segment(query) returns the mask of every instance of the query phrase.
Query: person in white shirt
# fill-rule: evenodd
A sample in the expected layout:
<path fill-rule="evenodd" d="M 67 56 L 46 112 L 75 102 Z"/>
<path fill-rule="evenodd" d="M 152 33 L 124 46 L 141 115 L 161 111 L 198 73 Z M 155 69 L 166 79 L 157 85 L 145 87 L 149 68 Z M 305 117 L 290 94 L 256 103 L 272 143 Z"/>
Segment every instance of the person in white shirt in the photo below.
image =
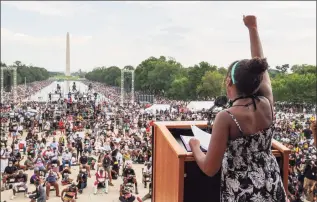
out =
<path fill-rule="evenodd" d="M 1 159 L 0 164 L 1 162 L 0 169 L 0 174 L 2 175 L 5 169 L 8 165 L 8 161 L 9 155 L 10 154 L 8 149 L 4 147 L 6 146 L 2 145 L 1 144 L 0 157 Z"/>
<path fill-rule="evenodd" d="M 152 171 L 152 167 L 151 162 L 147 162 L 146 164 L 145 162 L 145 168 L 143 168 L 143 178 L 144 188 L 148 187 L 147 186 L 147 182 L 150 182 L 151 180 Z"/>
<path fill-rule="evenodd" d="M 47 146 L 47 150 L 43 151 L 42 155 L 45 160 L 49 160 L 49 159 L 52 155 L 52 150 L 50 146 Z"/>
<path fill-rule="evenodd" d="M 22 135 L 23 135 L 23 127 L 20 123 L 17 128 L 18 132 Z"/>
<path fill-rule="evenodd" d="M 119 149 L 116 156 L 117 162 L 118 160 L 119 165 L 121 165 L 123 161 L 123 157 L 121 153 L 120 154 L 120 150 Z"/>
<path fill-rule="evenodd" d="M 49 158 L 51 159 L 51 163 L 53 164 L 57 164 L 58 167 L 60 164 L 59 160 L 58 159 L 59 152 L 58 151 L 56 148 L 53 148 L 53 150 L 50 154 L 50 157 Z"/>
<path fill-rule="evenodd" d="M 104 187 L 103 190 L 106 193 L 108 193 L 108 183 L 109 175 L 108 177 L 107 172 L 104 171 L 104 168 L 100 167 L 96 173 L 96 179 L 94 183 L 94 194 L 97 194 L 98 186 L 100 186 L 100 185 Z"/>
<path fill-rule="evenodd" d="M 23 124 L 24 122 L 24 116 L 20 116 L 20 124 Z"/>
<path fill-rule="evenodd" d="M 53 139 L 53 141 L 50 145 L 51 148 L 56 148 L 57 149 L 59 145 L 58 141 L 57 143 L 55 136 Z"/>
<path fill-rule="evenodd" d="M 152 167 L 151 162 L 148 162 L 144 164 L 146 165 L 145 168 L 143 170 L 143 174 L 148 176 L 152 174 Z"/>
<path fill-rule="evenodd" d="M 15 114 L 14 111 L 12 112 L 10 112 L 10 122 L 12 122 L 14 118 Z"/>
<path fill-rule="evenodd" d="M 69 165 L 70 168 L 72 163 L 71 160 L 72 162 L 72 155 L 68 150 L 67 148 L 66 150 L 62 155 L 62 164 L 64 169 L 66 163 L 70 164 Z"/>
<path fill-rule="evenodd" d="M 45 131 L 49 131 L 50 129 L 50 122 L 48 120 L 45 124 L 44 129 Z"/>

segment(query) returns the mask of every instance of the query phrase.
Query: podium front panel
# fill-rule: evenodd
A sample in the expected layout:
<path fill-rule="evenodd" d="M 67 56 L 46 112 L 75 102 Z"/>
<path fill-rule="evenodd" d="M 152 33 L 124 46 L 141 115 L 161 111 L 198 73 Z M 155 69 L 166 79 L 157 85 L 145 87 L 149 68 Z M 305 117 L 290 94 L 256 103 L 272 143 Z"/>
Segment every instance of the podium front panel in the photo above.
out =
<path fill-rule="evenodd" d="M 184 202 L 220 202 L 220 191 L 221 169 L 215 176 L 211 177 L 210 177 L 204 174 L 200 169 L 195 161 L 188 161 L 190 162 L 185 162 L 185 166 L 184 189 Z"/>

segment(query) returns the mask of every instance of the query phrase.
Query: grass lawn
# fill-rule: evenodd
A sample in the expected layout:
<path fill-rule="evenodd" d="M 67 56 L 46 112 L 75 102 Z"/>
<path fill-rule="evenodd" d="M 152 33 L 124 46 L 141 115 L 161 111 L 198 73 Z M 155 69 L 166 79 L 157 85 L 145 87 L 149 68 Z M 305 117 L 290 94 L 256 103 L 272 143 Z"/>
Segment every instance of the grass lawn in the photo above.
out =
<path fill-rule="evenodd" d="M 54 80 L 70 80 L 73 81 L 80 80 L 82 79 L 78 76 L 71 76 L 60 75 L 52 77 Z"/>

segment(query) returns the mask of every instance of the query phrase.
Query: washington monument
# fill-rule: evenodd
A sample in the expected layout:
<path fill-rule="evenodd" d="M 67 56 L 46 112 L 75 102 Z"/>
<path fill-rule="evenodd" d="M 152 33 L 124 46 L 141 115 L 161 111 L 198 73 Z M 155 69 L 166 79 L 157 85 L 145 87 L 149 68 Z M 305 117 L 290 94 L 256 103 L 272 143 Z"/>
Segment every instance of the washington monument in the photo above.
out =
<path fill-rule="evenodd" d="M 69 34 L 67 31 L 66 42 L 66 71 L 65 75 L 68 76 L 70 76 L 70 43 Z"/>

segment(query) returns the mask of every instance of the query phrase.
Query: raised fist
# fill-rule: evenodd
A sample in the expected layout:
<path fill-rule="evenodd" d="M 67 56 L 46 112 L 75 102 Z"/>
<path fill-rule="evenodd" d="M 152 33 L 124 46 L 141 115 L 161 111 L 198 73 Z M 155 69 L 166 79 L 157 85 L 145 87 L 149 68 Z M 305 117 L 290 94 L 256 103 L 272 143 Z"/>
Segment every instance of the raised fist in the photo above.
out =
<path fill-rule="evenodd" d="M 249 15 L 247 16 L 243 16 L 243 20 L 246 27 L 249 28 L 257 28 L 257 23 L 256 16 Z"/>

